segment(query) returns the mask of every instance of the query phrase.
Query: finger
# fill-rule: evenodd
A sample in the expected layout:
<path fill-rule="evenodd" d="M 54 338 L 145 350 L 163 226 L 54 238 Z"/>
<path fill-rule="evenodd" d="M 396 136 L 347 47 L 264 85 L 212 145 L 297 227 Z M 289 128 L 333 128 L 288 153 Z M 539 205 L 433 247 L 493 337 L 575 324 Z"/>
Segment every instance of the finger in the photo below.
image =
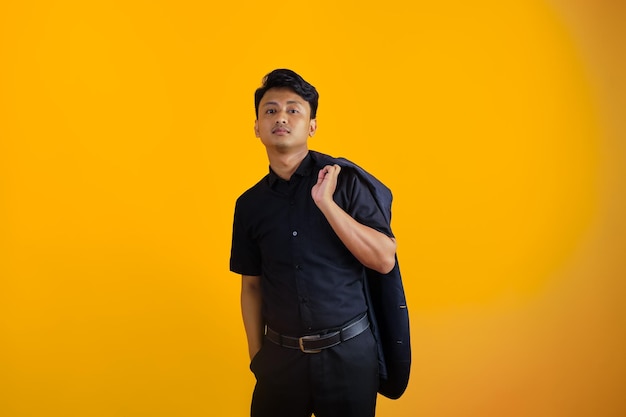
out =
<path fill-rule="evenodd" d="M 326 165 L 319 171 L 318 178 L 323 178 L 332 171 L 333 167 L 330 165 Z"/>
<path fill-rule="evenodd" d="M 332 178 L 337 178 L 341 169 L 342 168 L 338 165 L 336 164 L 332 166 L 327 166 L 328 170 L 328 174 L 332 175 Z"/>

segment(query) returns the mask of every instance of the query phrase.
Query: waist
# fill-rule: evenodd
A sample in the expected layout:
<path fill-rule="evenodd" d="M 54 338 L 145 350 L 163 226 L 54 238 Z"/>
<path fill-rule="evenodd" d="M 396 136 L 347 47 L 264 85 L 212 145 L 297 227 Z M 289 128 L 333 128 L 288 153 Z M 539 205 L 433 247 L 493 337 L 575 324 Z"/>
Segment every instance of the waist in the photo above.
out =
<path fill-rule="evenodd" d="M 341 327 L 321 331 L 315 334 L 311 334 L 298 337 L 297 336 L 280 334 L 269 327 L 266 328 L 266 338 L 276 344 L 287 348 L 298 349 L 305 353 L 318 353 L 322 350 L 335 346 L 359 335 L 369 328 L 370 324 L 366 313 L 356 319 Z"/>

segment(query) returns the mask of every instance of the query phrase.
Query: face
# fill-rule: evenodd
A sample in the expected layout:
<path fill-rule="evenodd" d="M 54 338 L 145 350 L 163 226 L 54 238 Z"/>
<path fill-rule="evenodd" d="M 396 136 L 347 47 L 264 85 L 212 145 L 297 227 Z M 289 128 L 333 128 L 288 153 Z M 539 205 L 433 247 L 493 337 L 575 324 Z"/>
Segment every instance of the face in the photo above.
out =
<path fill-rule="evenodd" d="M 265 93 L 259 104 L 258 117 L 255 123 L 255 134 L 268 149 L 284 153 L 291 151 L 300 151 L 307 148 L 307 139 L 315 133 L 316 127 L 316 120 L 310 118 L 310 104 L 289 88 L 272 88 Z"/>

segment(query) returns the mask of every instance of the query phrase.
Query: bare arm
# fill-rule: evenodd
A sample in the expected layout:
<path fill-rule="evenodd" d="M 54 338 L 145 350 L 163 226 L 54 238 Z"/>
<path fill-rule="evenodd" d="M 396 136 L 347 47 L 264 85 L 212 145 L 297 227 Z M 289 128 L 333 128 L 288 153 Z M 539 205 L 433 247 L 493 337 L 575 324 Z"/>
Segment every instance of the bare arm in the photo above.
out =
<path fill-rule="evenodd" d="M 396 240 L 376 230 L 358 222 L 335 203 L 332 197 L 336 188 L 338 175 L 341 169 L 339 165 L 327 166 L 319 171 L 317 184 L 313 188 L 311 193 L 315 203 L 322 212 L 337 235 L 352 254 L 365 266 L 384 274 L 390 272 L 395 265 Z"/>
<path fill-rule="evenodd" d="M 264 326 L 261 309 L 262 302 L 261 283 L 261 276 L 254 276 L 242 275 L 241 300 L 241 307 L 243 322 L 247 337 L 249 354 L 251 360 L 261 348 L 263 342 Z"/>

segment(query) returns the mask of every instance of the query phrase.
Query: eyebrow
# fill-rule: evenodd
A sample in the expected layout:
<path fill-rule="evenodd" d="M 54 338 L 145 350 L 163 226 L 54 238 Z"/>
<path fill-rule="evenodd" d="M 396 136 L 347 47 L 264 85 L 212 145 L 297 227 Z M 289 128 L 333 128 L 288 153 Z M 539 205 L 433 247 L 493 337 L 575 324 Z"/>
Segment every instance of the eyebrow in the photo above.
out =
<path fill-rule="evenodd" d="M 295 104 L 302 105 L 304 104 L 300 101 L 296 100 L 290 100 L 285 103 L 287 104 Z M 279 103 L 275 101 L 270 101 L 265 103 L 264 102 L 263 106 L 275 105 L 279 105 Z"/>

